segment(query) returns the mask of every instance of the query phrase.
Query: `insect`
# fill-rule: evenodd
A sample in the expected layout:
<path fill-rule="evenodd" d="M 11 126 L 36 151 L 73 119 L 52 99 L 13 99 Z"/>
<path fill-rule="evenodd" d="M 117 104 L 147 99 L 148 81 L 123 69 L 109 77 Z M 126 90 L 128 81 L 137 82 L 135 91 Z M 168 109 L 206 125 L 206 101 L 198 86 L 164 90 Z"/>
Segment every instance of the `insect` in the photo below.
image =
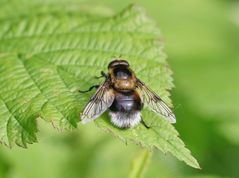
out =
<path fill-rule="evenodd" d="M 129 64 L 126 60 L 116 59 L 109 63 L 108 68 L 108 75 L 101 71 L 101 77 L 105 77 L 105 81 L 100 85 L 95 85 L 91 87 L 86 91 L 78 91 L 83 93 L 92 90 L 93 88 L 97 88 L 97 90 L 85 107 L 81 115 L 81 120 L 83 124 L 87 123 L 94 120 L 107 110 L 109 111 L 109 115 L 113 124 L 117 127 L 122 128 L 131 128 L 137 125 L 141 122 L 148 128 L 141 116 L 141 111 L 146 104 L 149 108 L 153 111 L 161 115 L 171 123 L 177 122 L 175 116 L 171 110 L 162 99 L 139 79 L 135 75 Z"/>

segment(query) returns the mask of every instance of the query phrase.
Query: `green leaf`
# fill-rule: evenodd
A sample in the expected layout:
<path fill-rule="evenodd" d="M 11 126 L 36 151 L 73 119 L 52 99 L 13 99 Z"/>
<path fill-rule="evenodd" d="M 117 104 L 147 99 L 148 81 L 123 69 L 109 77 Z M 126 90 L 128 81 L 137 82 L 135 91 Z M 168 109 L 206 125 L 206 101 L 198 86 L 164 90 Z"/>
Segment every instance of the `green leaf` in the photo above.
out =
<path fill-rule="evenodd" d="M 144 110 L 142 113 L 145 123 L 151 127 L 148 129 L 141 125 L 133 129 L 127 130 L 122 130 L 111 125 L 108 118 L 98 119 L 97 122 L 98 126 L 110 132 L 117 137 L 126 143 L 129 141 L 132 141 L 140 145 L 149 149 L 153 149 L 155 147 L 165 153 L 170 152 L 180 160 L 184 161 L 187 164 L 195 168 L 200 168 L 199 164 L 195 158 L 191 156 L 191 154 L 189 150 L 185 148 L 185 145 L 182 140 L 178 137 L 178 133 L 173 126 L 163 119 L 150 111 Z"/>
<path fill-rule="evenodd" d="M 5 144 L 11 146 L 15 143 L 26 148 L 27 143 L 36 143 L 37 119 L 42 119 L 53 124 L 59 130 L 76 128 L 79 120 L 79 114 L 93 93 L 83 94 L 78 93 L 77 89 L 86 89 L 90 86 L 101 82 L 93 78 L 105 69 L 115 55 L 128 60 L 138 77 L 153 89 L 170 105 L 169 92 L 173 85 L 171 76 L 172 72 L 168 67 L 163 50 L 163 45 L 161 41 L 161 34 L 154 22 L 150 20 L 141 8 L 133 5 L 114 16 L 106 17 L 105 13 L 79 13 L 62 1 L 58 4 L 66 10 L 60 11 L 57 7 L 52 10 L 48 6 L 54 6 L 54 1 L 38 9 L 39 1 L 34 0 L 30 5 L 21 4 L 21 8 L 16 13 L 21 16 L 9 15 L 9 19 L 1 13 L 0 26 L 0 76 L 0 139 Z M 125 130 L 117 129 L 110 124 L 108 116 L 104 115 L 97 120 L 97 125 L 102 128 L 111 132 L 124 140 L 132 140 L 148 148 L 156 147 L 165 152 L 169 151 L 177 157 L 193 167 L 199 168 L 198 163 L 184 146 L 173 126 L 169 124 L 160 117 L 150 112 L 144 111 L 143 116 L 147 123 L 152 123 L 151 129 L 146 129 L 141 125 L 133 129 Z M 27 10 L 29 6 L 36 7 L 35 11 L 24 11 L 24 6 Z M 16 6 L 16 1 L 9 5 L 5 5 L 2 9 Z"/>

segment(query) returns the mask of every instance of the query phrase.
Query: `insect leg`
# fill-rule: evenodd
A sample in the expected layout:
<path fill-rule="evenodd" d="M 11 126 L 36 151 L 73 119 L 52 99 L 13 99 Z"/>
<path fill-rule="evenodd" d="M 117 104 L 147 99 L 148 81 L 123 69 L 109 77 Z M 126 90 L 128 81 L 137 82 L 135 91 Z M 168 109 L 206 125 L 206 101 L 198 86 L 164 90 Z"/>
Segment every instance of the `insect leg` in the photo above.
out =
<path fill-rule="evenodd" d="M 151 127 L 147 126 L 143 119 L 141 121 L 144 126 L 148 129 Z"/>
<path fill-rule="evenodd" d="M 83 91 L 81 90 L 77 90 L 81 93 L 85 93 L 90 91 L 94 88 L 98 89 L 97 88 L 101 85 L 95 85 L 91 86 L 88 90 Z"/>
<path fill-rule="evenodd" d="M 97 76 L 94 78 L 98 79 L 103 77 L 106 78 L 108 77 L 108 75 L 102 71 L 101 72 L 101 76 Z"/>

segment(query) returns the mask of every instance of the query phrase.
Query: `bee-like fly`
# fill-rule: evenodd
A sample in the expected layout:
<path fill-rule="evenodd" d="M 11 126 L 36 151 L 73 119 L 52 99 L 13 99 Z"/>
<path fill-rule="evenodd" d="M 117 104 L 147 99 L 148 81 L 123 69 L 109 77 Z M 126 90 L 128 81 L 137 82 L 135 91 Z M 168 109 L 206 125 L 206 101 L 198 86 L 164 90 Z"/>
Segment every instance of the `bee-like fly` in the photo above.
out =
<path fill-rule="evenodd" d="M 136 77 L 134 73 L 130 67 L 128 62 L 124 60 L 114 60 L 108 64 L 108 75 L 101 71 L 102 77 L 105 77 L 105 81 L 100 85 L 93 86 L 88 90 L 79 92 L 85 92 L 89 91 L 95 87 L 97 90 L 95 94 L 93 95 L 81 114 L 81 119 L 83 124 L 94 120 L 107 110 L 109 110 L 111 121 L 114 125 L 120 128 L 129 128 L 133 127 L 137 125 L 141 122 L 147 127 L 142 119 L 140 111 L 143 109 L 144 104 L 148 106 L 151 110 L 161 115 L 171 123 L 177 122 L 175 116 L 171 110 L 159 96 L 149 88 L 140 80 Z"/>

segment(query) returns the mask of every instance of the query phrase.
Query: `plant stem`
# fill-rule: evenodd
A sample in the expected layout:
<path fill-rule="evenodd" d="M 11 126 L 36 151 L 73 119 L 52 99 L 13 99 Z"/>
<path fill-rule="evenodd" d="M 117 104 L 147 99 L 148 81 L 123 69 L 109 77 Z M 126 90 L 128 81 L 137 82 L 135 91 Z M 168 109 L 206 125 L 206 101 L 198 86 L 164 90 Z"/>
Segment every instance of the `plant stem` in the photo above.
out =
<path fill-rule="evenodd" d="M 128 176 L 128 178 L 143 178 L 143 176 L 148 165 L 150 161 L 152 153 L 153 152 L 145 149 L 143 150 L 141 150 L 132 161 L 131 164 Z"/>

